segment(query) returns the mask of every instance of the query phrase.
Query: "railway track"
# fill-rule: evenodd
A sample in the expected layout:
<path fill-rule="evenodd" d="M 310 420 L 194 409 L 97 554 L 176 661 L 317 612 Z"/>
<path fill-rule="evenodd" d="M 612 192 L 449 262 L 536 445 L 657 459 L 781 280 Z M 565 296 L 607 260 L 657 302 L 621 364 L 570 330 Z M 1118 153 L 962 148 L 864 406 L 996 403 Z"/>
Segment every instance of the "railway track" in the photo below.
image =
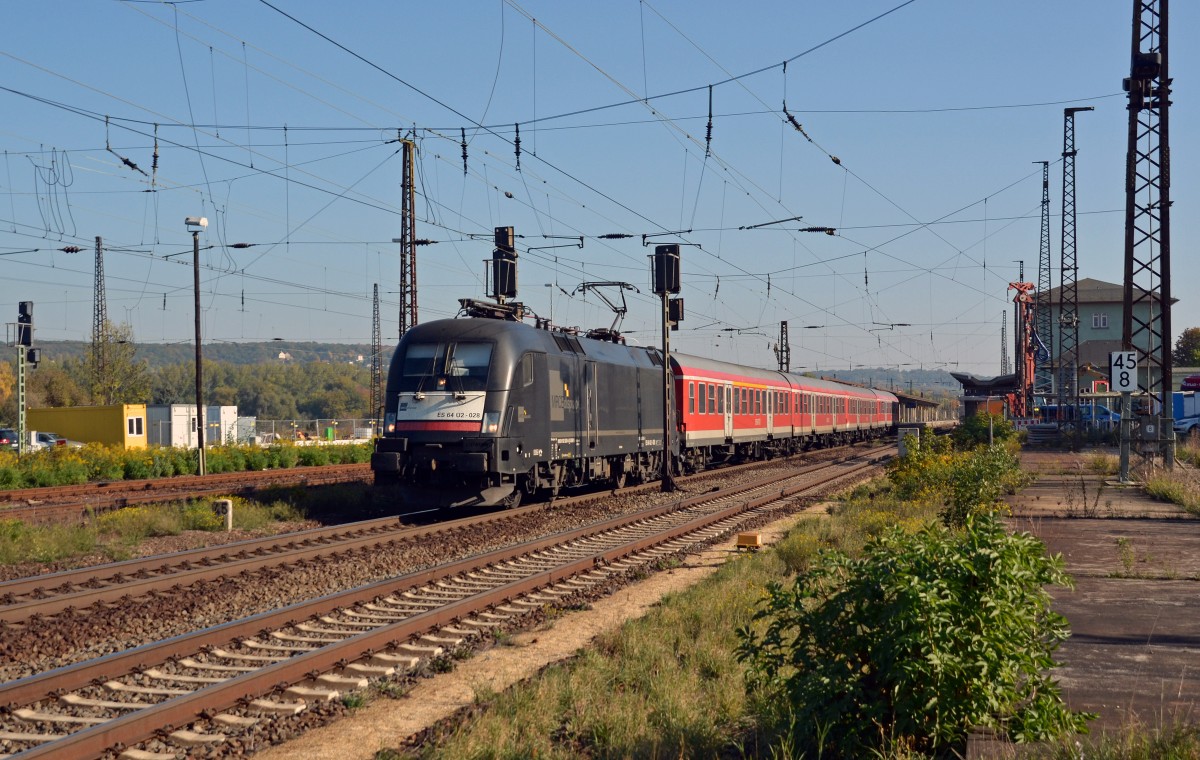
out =
<path fill-rule="evenodd" d="M 86 519 L 92 513 L 140 504 L 210 495 L 249 495 L 259 490 L 275 487 L 328 485 L 349 482 L 372 482 L 373 476 L 368 464 L 340 464 L 215 474 L 201 476 L 189 475 L 141 480 L 96 482 L 78 485 L 6 490 L 0 490 L 0 519 L 16 519 L 28 522 L 63 522 Z"/>
<path fill-rule="evenodd" d="M 487 515 L 461 518 L 426 526 L 407 525 L 394 516 L 214 546 L 0 582 L 0 624 L 18 624 L 34 615 L 50 616 L 171 590 L 200 582 L 366 550 L 373 550 L 407 542 L 452 541 L 459 530 L 476 527 L 484 523 L 514 520 L 546 509 L 550 505 L 541 503 Z M 554 507 L 562 508 L 599 501 L 610 496 L 608 491 L 555 500 Z M 624 489 L 623 494 L 660 490 L 657 482 Z M 759 462 L 720 471 L 727 474 L 762 467 Z M 807 472 L 829 465 L 817 462 L 798 471 Z"/>
<path fill-rule="evenodd" d="M 817 465 L 733 489 L 712 492 L 410 574 L 333 594 L 1 685 L 0 702 L 10 709 L 0 720 L 0 752 L 28 757 L 95 757 L 113 749 L 131 760 L 174 758 L 195 746 L 216 746 L 256 730 L 255 726 L 276 716 L 294 715 L 380 678 L 420 668 L 423 663 L 546 607 L 618 580 L 649 563 L 728 533 L 740 524 L 783 507 L 803 493 L 858 474 L 880 461 L 879 452 Z"/>

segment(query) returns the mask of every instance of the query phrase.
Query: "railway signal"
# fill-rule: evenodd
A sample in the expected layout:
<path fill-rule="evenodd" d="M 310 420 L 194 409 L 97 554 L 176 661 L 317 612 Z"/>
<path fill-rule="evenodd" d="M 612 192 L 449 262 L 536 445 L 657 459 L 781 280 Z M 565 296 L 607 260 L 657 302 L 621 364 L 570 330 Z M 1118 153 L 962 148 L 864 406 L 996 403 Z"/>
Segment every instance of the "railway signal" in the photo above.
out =
<path fill-rule="evenodd" d="M 663 492 L 672 492 L 676 489 L 673 477 L 673 460 L 671 448 L 672 410 L 671 395 L 672 375 L 670 363 L 669 333 L 672 321 L 671 317 L 672 305 L 669 296 L 680 292 L 680 246 L 675 244 L 656 245 L 653 257 L 653 291 L 661 297 L 662 311 L 663 366 L 663 465 L 661 485 Z M 682 318 L 682 299 L 673 299 L 678 302 L 677 315 Z"/>

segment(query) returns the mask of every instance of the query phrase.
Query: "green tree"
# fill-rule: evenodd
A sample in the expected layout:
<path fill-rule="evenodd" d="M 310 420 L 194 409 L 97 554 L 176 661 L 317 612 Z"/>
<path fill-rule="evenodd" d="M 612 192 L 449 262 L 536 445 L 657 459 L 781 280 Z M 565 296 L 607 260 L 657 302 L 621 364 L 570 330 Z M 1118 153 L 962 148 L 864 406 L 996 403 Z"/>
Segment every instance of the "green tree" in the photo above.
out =
<path fill-rule="evenodd" d="M 1182 331 L 1176 340 L 1172 358 L 1173 365 L 1179 367 L 1193 367 L 1200 366 L 1200 328 L 1192 327 Z"/>
<path fill-rule="evenodd" d="M 0 421 L 15 420 L 17 416 L 16 401 L 17 389 L 16 374 L 11 364 L 3 360 L 0 364 Z"/>
<path fill-rule="evenodd" d="M 151 378 L 147 362 L 136 360 L 137 349 L 133 339 L 132 327 L 127 323 L 116 325 L 106 321 L 104 335 L 98 343 L 88 349 L 88 363 L 91 370 L 90 387 L 93 405 L 105 405 L 123 403 L 144 403 L 150 400 Z"/>
<path fill-rule="evenodd" d="M 27 377 L 28 407 L 60 407 L 84 405 L 89 403 L 90 397 L 81 380 L 86 374 L 86 368 L 80 360 L 67 358 L 61 362 L 49 362 L 41 364 L 38 369 L 30 373 Z"/>
<path fill-rule="evenodd" d="M 835 551 L 827 552 L 789 588 L 774 583 L 756 619 L 768 621 L 762 634 L 749 627 L 739 629 L 739 659 L 749 664 L 747 690 L 763 702 L 767 717 L 795 749 L 829 757 L 879 756 L 894 748 L 942 756 L 963 756 L 967 731 L 976 726 L 995 727 L 1017 742 L 1038 741 L 1082 731 L 1092 715 L 1069 711 L 1048 671 L 1056 665 L 1051 654 L 1070 635 L 1065 618 L 1052 611 L 1045 584 L 1071 585 L 1060 556 L 1048 557 L 1041 542 L 1027 533 L 1010 533 L 994 514 L 970 517 L 962 531 L 931 524 L 913 535 L 892 527 L 868 543 L 860 560 Z"/>

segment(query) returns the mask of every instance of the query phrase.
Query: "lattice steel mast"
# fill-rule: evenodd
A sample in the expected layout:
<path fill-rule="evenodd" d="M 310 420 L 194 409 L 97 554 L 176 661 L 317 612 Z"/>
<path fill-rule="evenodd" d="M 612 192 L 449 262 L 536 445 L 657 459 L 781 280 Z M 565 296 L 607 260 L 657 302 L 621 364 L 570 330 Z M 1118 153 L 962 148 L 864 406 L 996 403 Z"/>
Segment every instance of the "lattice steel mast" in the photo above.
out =
<path fill-rule="evenodd" d="M 1036 363 L 1036 367 L 1033 391 L 1035 397 L 1046 399 L 1050 397 L 1054 389 L 1052 361 L 1054 340 L 1054 332 L 1051 312 L 1050 291 L 1052 287 L 1052 269 L 1050 235 L 1050 206 L 1048 172 L 1049 161 L 1041 161 L 1043 172 L 1042 182 L 1041 225 L 1037 287 L 1034 314 L 1035 323 L 1034 330 L 1042 344 L 1048 349 Z"/>
<path fill-rule="evenodd" d="M 414 163 L 415 143 L 409 140 L 401 139 L 403 158 L 401 219 L 401 237 L 394 241 L 400 243 L 400 288 L 399 335 L 402 339 L 406 331 L 418 323 L 416 249 L 417 243 L 415 233 L 415 194 Z"/>
<path fill-rule="evenodd" d="M 1008 347 L 1007 324 L 1007 310 L 1002 310 L 1001 335 L 1000 375 L 1006 375 L 1010 373 L 1010 369 Z"/>
<path fill-rule="evenodd" d="M 1068 403 L 1078 409 L 1078 363 L 1079 323 L 1078 310 L 1075 181 L 1075 113 L 1094 110 L 1090 107 L 1064 109 L 1063 187 L 1062 212 L 1061 281 L 1059 296 L 1059 338 L 1058 367 L 1059 371 L 1058 404 L 1060 420 Z M 1075 441 L 1078 446 L 1080 420 L 1075 420 Z"/>
<path fill-rule="evenodd" d="M 100 389 L 105 382 L 107 371 L 107 330 L 108 322 L 106 304 L 105 281 L 103 266 L 103 249 L 101 236 L 95 236 L 94 292 L 94 312 L 92 336 L 92 360 L 93 388 Z M 95 403 L 107 403 L 102 399 L 98 399 Z"/>
<path fill-rule="evenodd" d="M 1168 75 L 1168 0 L 1134 0 L 1130 76 L 1124 83 L 1129 95 L 1128 147 L 1127 151 L 1124 292 L 1122 338 L 1124 348 L 1138 352 L 1138 387 L 1153 399 L 1152 415 L 1161 414 L 1157 447 L 1169 468 L 1174 464 L 1174 442 L 1170 439 L 1172 427 L 1171 285 L 1170 276 L 1170 158 L 1168 120 L 1172 79 Z M 1123 476 L 1128 455 L 1128 435 L 1122 435 Z"/>
<path fill-rule="evenodd" d="M 373 315 L 371 361 L 371 413 L 377 429 L 382 419 L 383 412 L 382 375 L 382 348 L 380 314 L 379 285 L 375 283 L 373 289 Z"/>

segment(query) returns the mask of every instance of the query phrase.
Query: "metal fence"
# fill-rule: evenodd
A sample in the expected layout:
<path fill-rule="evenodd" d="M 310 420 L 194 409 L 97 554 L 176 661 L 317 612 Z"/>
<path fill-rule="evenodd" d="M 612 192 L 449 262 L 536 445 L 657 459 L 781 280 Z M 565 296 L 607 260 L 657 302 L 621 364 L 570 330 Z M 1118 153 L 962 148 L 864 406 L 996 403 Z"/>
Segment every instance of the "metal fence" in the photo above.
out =
<path fill-rule="evenodd" d="M 266 445 L 278 442 L 335 442 L 342 441 L 363 442 L 368 441 L 376 435 L 378 424 L 376 420 L 364 419 L 319 419 L 297 420 L 260 420 L 255 421 L 255 435 L 259 444 Z"/>

